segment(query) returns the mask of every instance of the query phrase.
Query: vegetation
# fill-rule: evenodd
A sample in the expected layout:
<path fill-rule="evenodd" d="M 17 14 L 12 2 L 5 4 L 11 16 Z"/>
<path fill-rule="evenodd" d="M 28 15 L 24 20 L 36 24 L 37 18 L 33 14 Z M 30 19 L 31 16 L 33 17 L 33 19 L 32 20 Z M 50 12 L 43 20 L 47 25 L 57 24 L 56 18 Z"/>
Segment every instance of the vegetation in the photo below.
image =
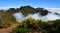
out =
<path fill-rule="evenodd" d="M 0 29 L 9 27 L 14 23 L 11 22 L 0 22 Z"/>
<path fill-rule="evenodd" d="M 25 33 L 29 32 L 29 29 L 27 28 L 18 28 L 20 27 L 17 28 L 12 30 L 13 32 L 14 33 Z"/>
<path fill-rule="evenodd" d="M 3 17 L 5 21 L 3 22 L 7 21 L 5 22 L 15 22 L 15 19 L 13 15 L 12 15 L 8 12 L 3 12 L 2 19 Z"/>
<path fill-rule="evenodd" d="M 24 28 L 28 28 L 31 33 L 34 32 L 40 32 L 41 31 L 43 33 L 59 33 L 60 31 L 60 20 L 50 21 L 45 22 L 40 20 L 35 20 L 31 18 L 27 20 L 26 20 L 21 23 L 21 25 L 20 25 L 16 28 L 14 29 L 18 31 L 16 31 L 14 32 L 20 31 L 20 28 Z M 23 31 L 20 32 L 24 32 L 24 30 L 22 29 Z M 25 31 L 27 31 L 26 29 Z M 17 30 L 17 29 L 18 29 L 19 30 Z M 29 33 L 29 32 L 28 31 L 28 33 Z"/>
<path fill-rule="evenodd" d="M 16 27 L 18 28 L 13 28 L 12 31 L 14 33 L 31 33 L 29 32 L 33 33 L 35 32 L 39 33 L 37 32 L 48 33 L 60 33 L 60 20 L 48 21 L 36 20 L 31 18 L 26 20 L 25 20 L 21 22 L 19 26 Z M 13 15 L 13 14 L 17 12 L 21 12 L 24 16 L 27 16 L 29 14 L 33 14 L 38 12 L 43 16 L 47 15 L 48 14 L 48 10 L 46 10 L 43 8 L 34 8 L 30 6 L 22 6 L 22 7 L 15 9 L 16 8 L 11 8 L 7 10 L 0 10 L 0 30 L 2 28 L 6 28 L 12 25 L 12 23 L 15 23 L 16 21 Z M 55 14 L 57 14 L 56 12 Z"/>
<path fill-rule="evenodd" d="M 15 22 L 15 18 L 14 18 L 13 14 L 19 12 L 23 14 L 25 16 L 27 16 L 29 14 L 33 14 L 38 12 L 43 16 L 47 15 L 48 14 L 48 10 L 44 10 L 44 8 L 34 8 L 30 6 L 23 6 L 19 8 L 14 9 L 16 8 L 10 8 L 7 10 L 0 10 L 0 21 L 3 22 L 11 22 L 11 21 Z"/>
<path fill-rule="evenodd" d="M 15 21 L 16 23 L 14 16 L 8 12 L 3 11 L 5 12 L 0 12 L 1 13 L 0 16 L 0 30 L 2 28 L 6 28 L 11 26 Z"/>

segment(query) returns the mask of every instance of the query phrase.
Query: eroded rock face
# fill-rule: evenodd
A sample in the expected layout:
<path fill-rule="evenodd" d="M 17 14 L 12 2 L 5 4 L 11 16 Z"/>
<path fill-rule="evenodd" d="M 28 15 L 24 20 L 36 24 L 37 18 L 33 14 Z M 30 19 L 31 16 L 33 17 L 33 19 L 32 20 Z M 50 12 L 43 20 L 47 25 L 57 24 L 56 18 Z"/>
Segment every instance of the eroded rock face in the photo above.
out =
<path fill-rule="evenodd" d="M 29 15 L 29 14 L 33 14 L 33 16 L 37 14 L 35 13 L 39 13 L 39 15 L 44 16 L 48 14 L 48 10 L 47 10 L 43 8 L 34 8 L 30 6 L 23 6 L 19 8 L 10 8 L 7 10 L 5 11 L 7 12 L 0 12 L 0 21 L 6 22 L 10 22 L 15 20 L 13 14 L 18 12 L 23 14 L 24 16 L 25 17 Z M 3 10 L 2 9 L 2 11 L 3 11 Z"/>
<path fill-rule="evenodd" d="M 21 8 L 20 6 L 19 12 L 20 12 L 25 16 L 29 15 L 27 14 L 32 14 L 36 13 L 36 9 L 30 6 L 22 6 Z"/>
<path fill-rule="evenodd" d="M 39 12 L 41 16 L 44 16 L 48 14 L 48 10 L 47 10 L 43 8 L 34 8 L 30 6 L 23 6 L 19 8 L 20 12 L 24 15 L 32 14 L 37 13 Z"/>
<path fill-rule="evenodd" d="M 17 13 L 15 12 L 19 12 L 18 7 L 17 9 L 13 8 L 10 8 L 6 11 L 12 14 Z"/>
<path fill-rule="evenodd" d="M 48 14 L 48 10 L 41 8 L 36 8 L 37 12 L 39 12 L 41 16 L 44 16 Z"/>

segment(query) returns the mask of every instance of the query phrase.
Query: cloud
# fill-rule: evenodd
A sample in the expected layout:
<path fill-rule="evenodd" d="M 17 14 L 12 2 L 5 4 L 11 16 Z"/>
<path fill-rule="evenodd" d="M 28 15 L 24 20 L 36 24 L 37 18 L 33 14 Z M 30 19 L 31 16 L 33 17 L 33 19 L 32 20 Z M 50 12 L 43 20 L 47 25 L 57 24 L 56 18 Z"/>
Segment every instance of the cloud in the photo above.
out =
<path fill-rule="evenodd" d="M 44 8 L 51 12 L 53 13 L 49 13 L 45 16 L 38 15 L 40 14 L 38 13 L 32 14 L 28 14 L 28 16 L 24 17 L 25 16 L 21 14 L 23 13 L 15 13 L 14 16 L 15 17 L 17 22 L 18 22 L 22 21 L 31 17 L 36 20 L 40 20 L 40 19 L 44 21 L 49 21 L 53 20 L 60 19 L 60 16 L 58 15 L 53 14 L 56 13 L 54 12 L 60 13 L 60 8 Z"/>
<path fill-rule="evenodd" d="M 13 14 L 16 19 L 17 22 L 20 22 L 24 20 L 25 19 L 23 14 L 21 13 L 15 13 Z"/>
<path fill-rule="evenodd" d="M 47 18 L 44 20 L 51 20 L 49 21 L 53 20 L 60 19 L 60 17 L 59 16 L 54 14 L 55 13 L 50 13 L 44 17 Z"/>
<path fill-rule="evenodd" d="M 44 8 L 46 9 L 51 12 L 53 12 L 48 14 L 49 15 L 43 16 L 39 15 L 39 13 L 32 14 L 28 14 L 28 16 L 27 17 L 23 17 L 25 16 L 21 13 L 15 13 L 13 14 L 16 19 L 17 22 L 20 22 L 31 17 L 32 17 L 32 18 L 37 20 L 37 19 L 41 20 L 40 19 L 45 21 L 52 20 L 60 19 L 60 16 L 54 14 L 55 12 L 60 13 L 60 8 Z M 0 9 L 6 9 L 13 8 L 15 7 L 0 7 Z"/>
<path fill-rule="evenodd" d="M 36 20 L 38 20 L 49 21 L 53 20 L 60 19 L 60 16 L 56 15 L 53 13 L 49 13 L 48 15 L 44 16 L 39 15 L 39 13 L 32 14 L 28 14 L 28 16 L 24 17 L 25 16 L 21 13 L 17 13 L 13 14 L 16 19 L 17 22 L 20 22 L 26 20 L 24 19 L 29 19 L 30 17 Z"/>
<path fill-rule="evenodd" d="M 44 8 L 52 12 L 55 12 L 60 13 L 60 8 Z"/>

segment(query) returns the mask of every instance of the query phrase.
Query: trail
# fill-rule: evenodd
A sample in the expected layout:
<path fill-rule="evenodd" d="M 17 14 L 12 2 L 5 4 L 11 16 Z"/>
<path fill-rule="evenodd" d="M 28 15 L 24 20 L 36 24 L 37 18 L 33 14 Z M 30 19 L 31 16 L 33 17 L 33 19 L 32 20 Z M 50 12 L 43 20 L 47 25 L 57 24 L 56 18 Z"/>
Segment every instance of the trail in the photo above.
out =
<path fill-rule="evenodd" d="M 16 24 L 14 24 L 11 26 L 7 28 L 0 29 L 0 33 L 11 33 L 12 29 L 17 27 L 18 26 L 20 25 L 18 24 L 14 23 Z M 41 31 L 38 33 L 43 33 Z M 35 32 L 33 33 L 37 33 L 39 32 Z"/>
<path fill-rule="evenodd" d="M 11 26 L 7 28 L 0 29 L 0 33 L 10 33 L 12 30 L 12 28 L 17 28 L 15 27 L 19 26 L 19 24 L 15 24 L 17 23 L 14 24 Z"/>

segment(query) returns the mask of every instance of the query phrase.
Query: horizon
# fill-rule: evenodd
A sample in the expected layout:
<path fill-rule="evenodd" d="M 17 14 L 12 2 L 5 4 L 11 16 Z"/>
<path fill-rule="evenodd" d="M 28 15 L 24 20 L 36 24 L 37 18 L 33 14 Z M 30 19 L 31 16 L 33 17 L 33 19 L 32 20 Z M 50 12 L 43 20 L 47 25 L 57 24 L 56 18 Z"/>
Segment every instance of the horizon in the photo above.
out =
<path fill-rule="evenodd" d="M 56 12 L 60 14 L 60 8 L 43 8 L 51 12 Z M 20 8 L 21 6 L 20 7 L 3 7 L 4 8 L 0 7 L 0 10 L 8 10 L 9 8 L 15 8 L 16 9 L 16 8 Z M 33 7 L 33 8 L 41 8 L 41 7 Z M 31 6 L 32 7 L 32 6 Z"/>
<path fill-rule="evenodd" d="M 2 9 L 5 10 L 5 9 L 9 9 L 9 8 L 20 8 L 21 6 L 20 7 L 0 7 L 0 11 Z M 60 8 L 48 8 L 48 7 L 45 7 L 44 9 L 56 9 L 59 10 Z M 33 8 L 43 8 L 43 7 L 33 7 Z M 30 6 L 30 5 L 25 5 L 25 6 Z M 32 7 L 32 6 L 31 6 Z"/>
<path fill-rule="evenodd" d="M 60 13 L 60 0 L 0 0 L 0 10 L 3 9 L 4 10 L 8 10 L 10 8 L 20 8 L 22 6 L 27 6 L 28 5 L 33 7 L 34 8 L 38 8 L 38 7 L 50 10 L 51 9 L 53 9 L 53 11 L 58 12 Z"/>

